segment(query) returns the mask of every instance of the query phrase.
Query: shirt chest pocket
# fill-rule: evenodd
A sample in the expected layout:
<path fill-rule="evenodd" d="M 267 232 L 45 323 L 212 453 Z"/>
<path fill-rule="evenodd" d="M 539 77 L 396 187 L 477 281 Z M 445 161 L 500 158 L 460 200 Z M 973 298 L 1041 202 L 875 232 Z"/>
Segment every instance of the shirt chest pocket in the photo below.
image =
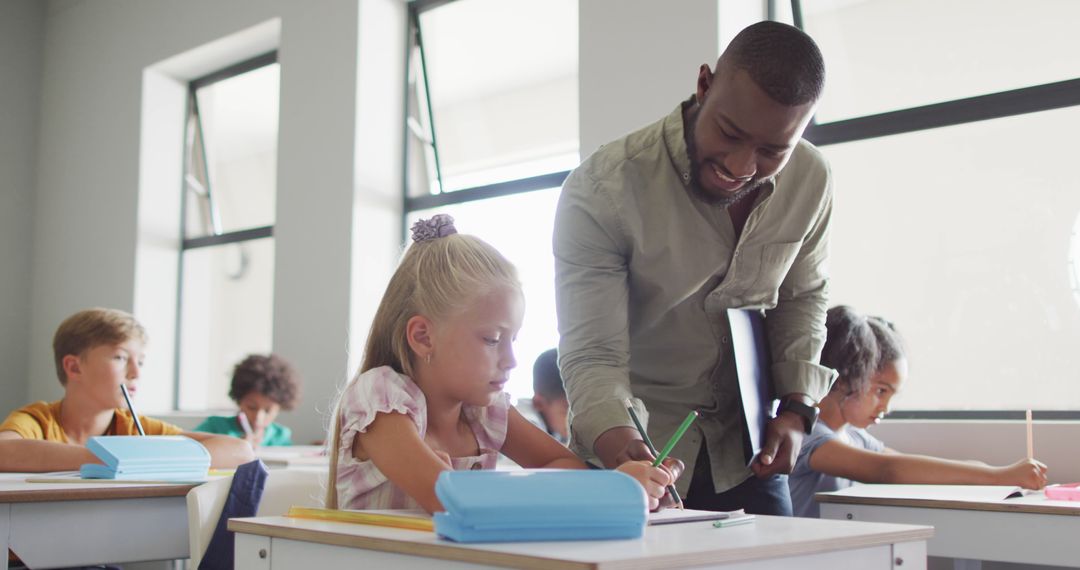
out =
<path fill-rule="evenodd" d="M 747 301 L 753 305 L 771 308 L 775 306 L 778 298 L 778 289 L 790 270 L 801 247 L 803 242 L 792 242 L 788 243 L 775 243 L 763 245 L 757 278 L 747 294 Z"/>

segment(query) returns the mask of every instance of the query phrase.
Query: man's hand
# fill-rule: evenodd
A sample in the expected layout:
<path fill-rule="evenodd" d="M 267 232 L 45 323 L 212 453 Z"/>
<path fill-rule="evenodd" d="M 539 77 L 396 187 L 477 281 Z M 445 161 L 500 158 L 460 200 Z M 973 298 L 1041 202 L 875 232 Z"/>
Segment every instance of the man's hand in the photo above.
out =
<path fill-rule="evenodd" d="M 651 463 L 655 460 L 655 456 L 641 438 L 636 429 L 628 427 L 616 427 L 606 431 L 597 438 L 594 444 L 594 452 L 603 463 L 606 468 L 615 469 L 628 462 L 637 461 L 645 461 Z M 672 482 L 676 481 L 685 468 L 683 462 L 677 459 L 668 457 L 661 463 L 661 467 L 667 470 L 670 474 Z M 659 502 L 659 508 L 674 507 L 676 503 L 669 493 L 665 493 Z"/>
<path fill-rule="evenodd" d="M 779 474 L 788 474 L 792 472 L 805 435 L 803 418 L 792 412 L 781 412 L 777 417 L 769 421 L 766 427 L 765 441 L 760 452 L 752 461 L 750 467 L 757 477 L 763 479 Z"/>

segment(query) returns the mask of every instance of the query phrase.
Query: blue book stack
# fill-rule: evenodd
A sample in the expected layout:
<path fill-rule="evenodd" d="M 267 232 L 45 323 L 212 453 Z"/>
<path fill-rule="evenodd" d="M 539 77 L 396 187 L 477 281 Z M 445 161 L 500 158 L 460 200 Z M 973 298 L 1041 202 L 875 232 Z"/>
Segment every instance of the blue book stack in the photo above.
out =
<path fill-rule="evenodd" d="M 98 436 L 89 438 L 87 446 L 105 465 L 85 464 L 81 466 L 80 477 L 87 479 L 147 480 L 154 481 L 206 481 L 210 465 L 210 455 L 204 446 L 191 438 L 180 436 Z"/>
<path fill-rule="evenodd" d="M 456 542 L 497 542 L 620 539 L 638 538 L 643 534 L 648 515 L 646 497 L 642 488 L 632 477 L 616 471 L 592 470 L 523 470 L 519 471 L 445 471 L 438 476 L 435 491 L 446 511 L 434 514 L 435 532 Z"/>

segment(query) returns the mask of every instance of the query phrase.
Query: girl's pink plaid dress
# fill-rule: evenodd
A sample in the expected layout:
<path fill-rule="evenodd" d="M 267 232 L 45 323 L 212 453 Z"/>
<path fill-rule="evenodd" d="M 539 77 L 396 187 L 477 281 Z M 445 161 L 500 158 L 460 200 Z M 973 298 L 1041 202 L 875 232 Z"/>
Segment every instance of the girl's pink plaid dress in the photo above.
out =
<path fill-rule="evenodd" d="M 425 396 L 410 378 L 384 366 L 364 372 L 347 390 L 343 396 L 340 421 L 341 433 L 337 479 L 338 505 L 344 509 L 393 509 L 420 508 L 419 504 L 386 478 L 370 460 L 359 461 L 352 457 L 352 448 L 355 435 L 366 430 L 378 413 L 395 412 L 405 414 L 414 422 L 421 437 L 425 436 L 427 421 Z M 478 469 L 494 469 L 499 452 L 505 440 L 510 397 L 503 392 L 492 405 L 485 407 L 464 405 L 463 410 L 480 447 L 481 455 L 470 457 L 456 457 L 451 460 L 455 470 Z"/>

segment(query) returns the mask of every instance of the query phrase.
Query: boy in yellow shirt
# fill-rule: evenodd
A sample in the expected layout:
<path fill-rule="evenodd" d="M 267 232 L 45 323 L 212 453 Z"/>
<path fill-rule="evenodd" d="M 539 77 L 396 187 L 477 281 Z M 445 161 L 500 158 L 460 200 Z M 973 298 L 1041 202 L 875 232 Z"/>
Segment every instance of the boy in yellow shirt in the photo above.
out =
<path fill-rule="evenodd" d="M 49 403 L 43 401 L 30 404 L 10 414 L 0 426 L 0 472 L 35 472 L 77 470 L 83 463 L 101 463 L 85 446 L 90 437 L 102 435 L 139 435 L 131 413 L 126 407 L 120 386 L 124 383 L 132 397 L 136 393 L 147 339 L 146 331 L 131 314 L 111 309 L 89 309 L 71 315 L 58 327 L 53 340 L 54 359 L 58 377 L 65 390 L 63 399 Z M 199 441 L 210 451 L 212 468 L 231 468 L 254 459 L 252 448 L 244 441 L 233 437 L 185 431 L 177 426 L 145 416 L 139 416 L 146 435 L 183 435 Z"/>

